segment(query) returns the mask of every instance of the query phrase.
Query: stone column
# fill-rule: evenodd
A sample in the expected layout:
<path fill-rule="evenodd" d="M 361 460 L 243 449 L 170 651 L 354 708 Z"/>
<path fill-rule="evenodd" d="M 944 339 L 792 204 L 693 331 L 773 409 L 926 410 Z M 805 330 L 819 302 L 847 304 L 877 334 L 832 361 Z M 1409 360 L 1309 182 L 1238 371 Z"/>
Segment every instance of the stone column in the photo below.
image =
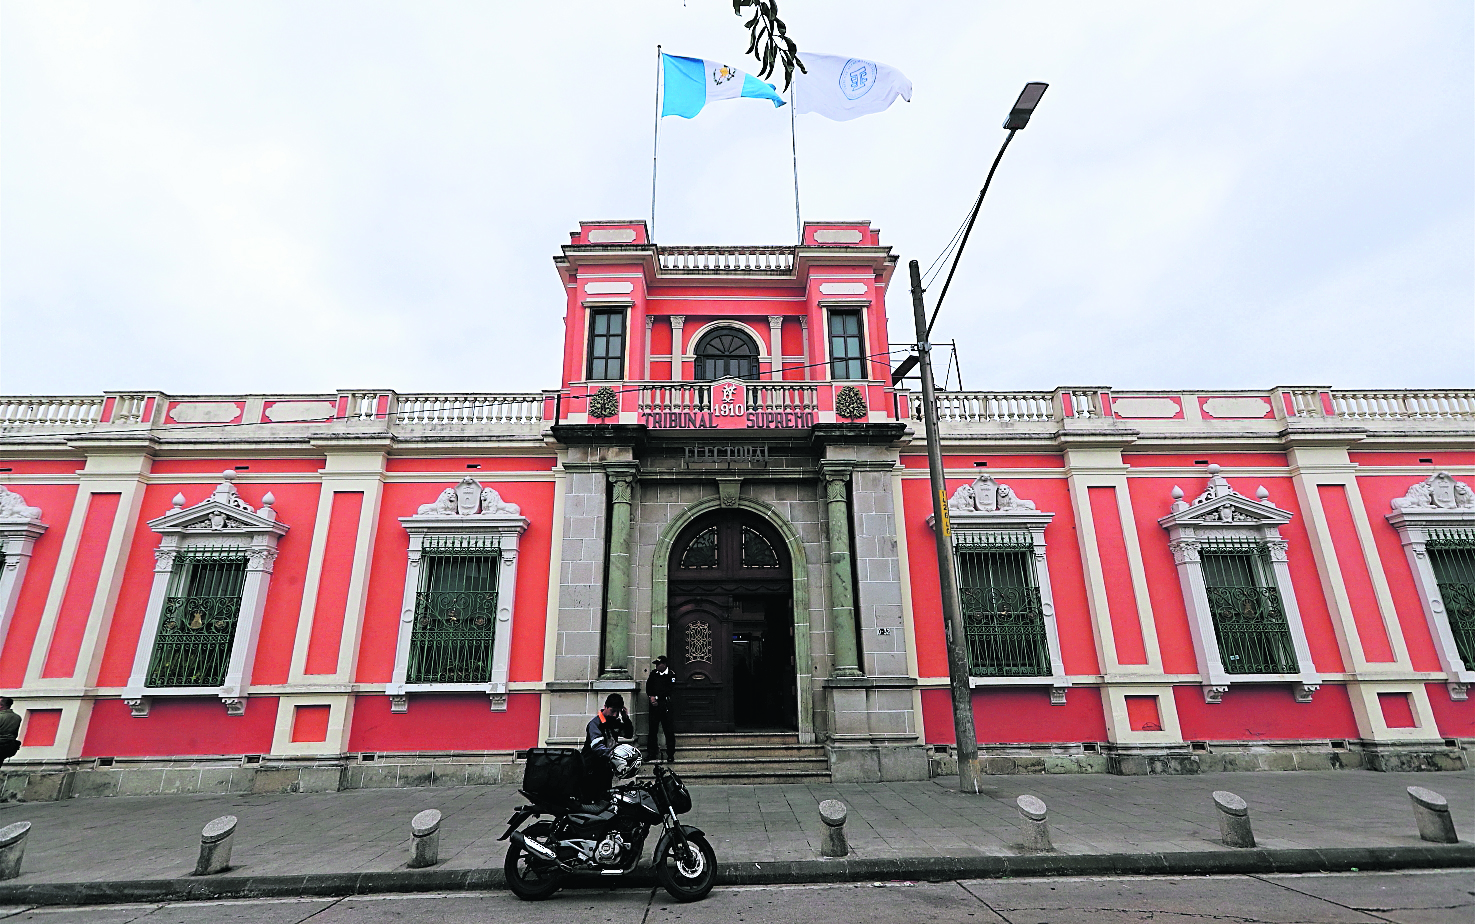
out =
<path fill-rule="evenodd" d="M 834 663 L 833 677 L 860 677 L 855 626 L 854 600 L 850 543 L 850 523 L 847 491 L 851 473 L 850 466 L 824 465 L 821 469 L 825 484 L 829 528 L 831 604 Z"/>
<path fill-rule="evenodd" d="M 671 367 L 670 380 L 675 381 L 683 381 L 683 366 L 682 357 L 684 353 L 683 342 L 682 344 L 685 315 L 671 315 L 669 319 L 672 340 L 671 349 Z"/>
<path fill-rule="evenodd" d="M 604 667 L 601 679 L 631 679 L 628 663 L 630 606 L 630 587 L 632 564 L 630 546 L 632 515 L 632 497 L 635 474 L 634 467 L 607 468 L 611 497 L 608 550 L 608 576 L 606 589 Z"/>

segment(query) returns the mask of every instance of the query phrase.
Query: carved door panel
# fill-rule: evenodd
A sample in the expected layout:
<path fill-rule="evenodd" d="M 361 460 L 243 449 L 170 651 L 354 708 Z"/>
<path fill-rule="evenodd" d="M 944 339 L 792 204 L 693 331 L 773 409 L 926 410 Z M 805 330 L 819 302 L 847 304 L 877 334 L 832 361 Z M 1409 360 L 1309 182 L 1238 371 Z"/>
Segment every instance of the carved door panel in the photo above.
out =
<path fill-rule="evenodd" d="M 733 731 L 731 667 L 730 661 L 731 603 L 730 598 L 714 596 L 679 597 L 672 601 L 669 652 L 678 683 L 675 721 L 678 730 L 686 732 L 726 732 Z"/>

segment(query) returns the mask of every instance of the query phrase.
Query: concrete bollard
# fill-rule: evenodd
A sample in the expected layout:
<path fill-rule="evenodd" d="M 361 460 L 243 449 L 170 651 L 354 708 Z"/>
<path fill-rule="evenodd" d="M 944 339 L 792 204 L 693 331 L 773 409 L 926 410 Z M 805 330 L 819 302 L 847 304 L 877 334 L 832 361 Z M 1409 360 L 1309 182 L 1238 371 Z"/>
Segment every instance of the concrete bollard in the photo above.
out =
<path fill-rule="evenodd" d="M 1416 821 L 1421 839 L 1437 843 L 1457 843 L 1458 839 L 1447 800 L 1441 795 L 1424 787 L 1410 786 L 1407 791 L 1413 803 Z"/>
<path fill-rule="evenodd" d="M 217 818 L 206 824 L 202 830 L 199 855 L 193 875 L 208 875 L 226 871 L 230 865 L 233 838 L 238 820 L 236 816 L 226 815 Z"/>
<path fill-rule="evenodd" d="M 9 880 L 19 876 L 22 860 L 31 823 L 26 821 L 22 821 L 0 828 L 0 880 Z"/>
<path fill-rule="evenodd" d="M 413 835 L 411 859 L 407 865 L 411 868 L 422 868 L 435 865 L 438 861 L 439 830 L 443 814 L 439 810 L 427 809 L 415 815 L 412 821 L 412 831 Z"/>
<path fill-rule="evenodd" d="M 1225 846 L 1236 848 L 1251 848 L 1256 846 L 1246 801 L 1235 794 L 1227 791 L 1215 791 L 1212 795 L 1215 805 L 1219 812 L 1219 823 L 1221 834 L 1221 839 Z"/>
<path fill-rule="evenodd" d="M 1040 799 L 1032 795 L 1022 795 L 1017 798 L 1016 802 L 1027 836 L 1027 846 L 1033 850 L 1051 851 L 1053 848 L 1047 816 L 1047 805 Z"/>
<path fill-rule="evenodd" d="M 823 837 L 821 847 L 821 855 L 825 857 L 843 857 L 848 855 L 849 850 L 844 828 L 847 816 L 847 810 L 844 804 L 837 800 L 823 800 L 818 807 L 823 824 Z"/>

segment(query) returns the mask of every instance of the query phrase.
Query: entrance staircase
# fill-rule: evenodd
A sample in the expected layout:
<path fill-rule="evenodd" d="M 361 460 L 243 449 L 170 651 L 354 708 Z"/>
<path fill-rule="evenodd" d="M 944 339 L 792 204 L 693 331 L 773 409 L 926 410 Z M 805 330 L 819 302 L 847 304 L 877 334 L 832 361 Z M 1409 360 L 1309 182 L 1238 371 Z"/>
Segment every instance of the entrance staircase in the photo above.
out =
<path fill-rule="evenodd" d="M 743 785 L 818 782 L 830 782 L 829 766 L 823 745 L 800 745 L 797 733 L 791 732 L 744 732 L 677 734 L 677 761 L 670 766 L 688 783 L 708 785 L 717 784 Z"/>

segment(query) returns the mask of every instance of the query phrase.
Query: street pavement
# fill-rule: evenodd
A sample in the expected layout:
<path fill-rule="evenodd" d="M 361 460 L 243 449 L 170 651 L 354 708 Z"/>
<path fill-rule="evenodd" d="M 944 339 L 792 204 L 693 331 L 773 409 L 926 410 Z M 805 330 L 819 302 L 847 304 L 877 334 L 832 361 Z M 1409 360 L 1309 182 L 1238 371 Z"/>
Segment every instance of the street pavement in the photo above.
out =
<path fill-rule="evenodd" d="M 503 891 L 99 906 L 0 909 L 3 924 L 246 924 L 402 924 L 429 921 L 445 924 L 536 922 L 540 924 L 801 924 L 825 920 L 861 924 L 925 921 L 929 924 L 1123 924 L 1147 921 L 1160 924 L 1466 924 L 1475 919 L 1475 874 L 1468 870 L 1414 872 L 1192 877 L 1112 877 L 720 887 L 701 903 L 677 904 L 658 889 L 566 889 L 548 901 L 528 904 Z"/>
<path fill-rule="evenodd" d="M 993 776 L 982 796 L 958 794 L 956 777 L 906 783 L 691 787 L 695 809 L 682 820 L 705 830 L 724 864 L 816 859 L 821 837 L 818 802 L 834 797 L 849 807 L 846 831 L 855 859 L 1027 855 L 1014 799 L 1032 793 L 1047 802 L 1055 847 L 1060 854 L 1127 854 L 1229 850 L 1220 844 L 1213 790 L 1231 790 L 1247 800 L 1259 846 L 1274 849 L 1421 845 L 1406 787 L 1429 786 L 1447 797 L 1461 839 L 1475 840 L 1475 773 L 1384 773 L 1356 771 L 1203 774 L 1191 776 L 1031 775 Z M 195 864 L 201 826 L 221 814 L 240 817 L 227 878 L 402 871 L 409 856 L 412 815 L 429 807 L 443 811 L 439 869 L 500 869 L 507 843 L 499 840 L 513 807 L 524 801 L 512 785 L 408 789 L 377 789 L 315 794 L 120 797 L 0 805 L 0 825 L 28 819 L 32 824 L 21 877 L 3 885 L 167 879 L 188 875 Z"/>

